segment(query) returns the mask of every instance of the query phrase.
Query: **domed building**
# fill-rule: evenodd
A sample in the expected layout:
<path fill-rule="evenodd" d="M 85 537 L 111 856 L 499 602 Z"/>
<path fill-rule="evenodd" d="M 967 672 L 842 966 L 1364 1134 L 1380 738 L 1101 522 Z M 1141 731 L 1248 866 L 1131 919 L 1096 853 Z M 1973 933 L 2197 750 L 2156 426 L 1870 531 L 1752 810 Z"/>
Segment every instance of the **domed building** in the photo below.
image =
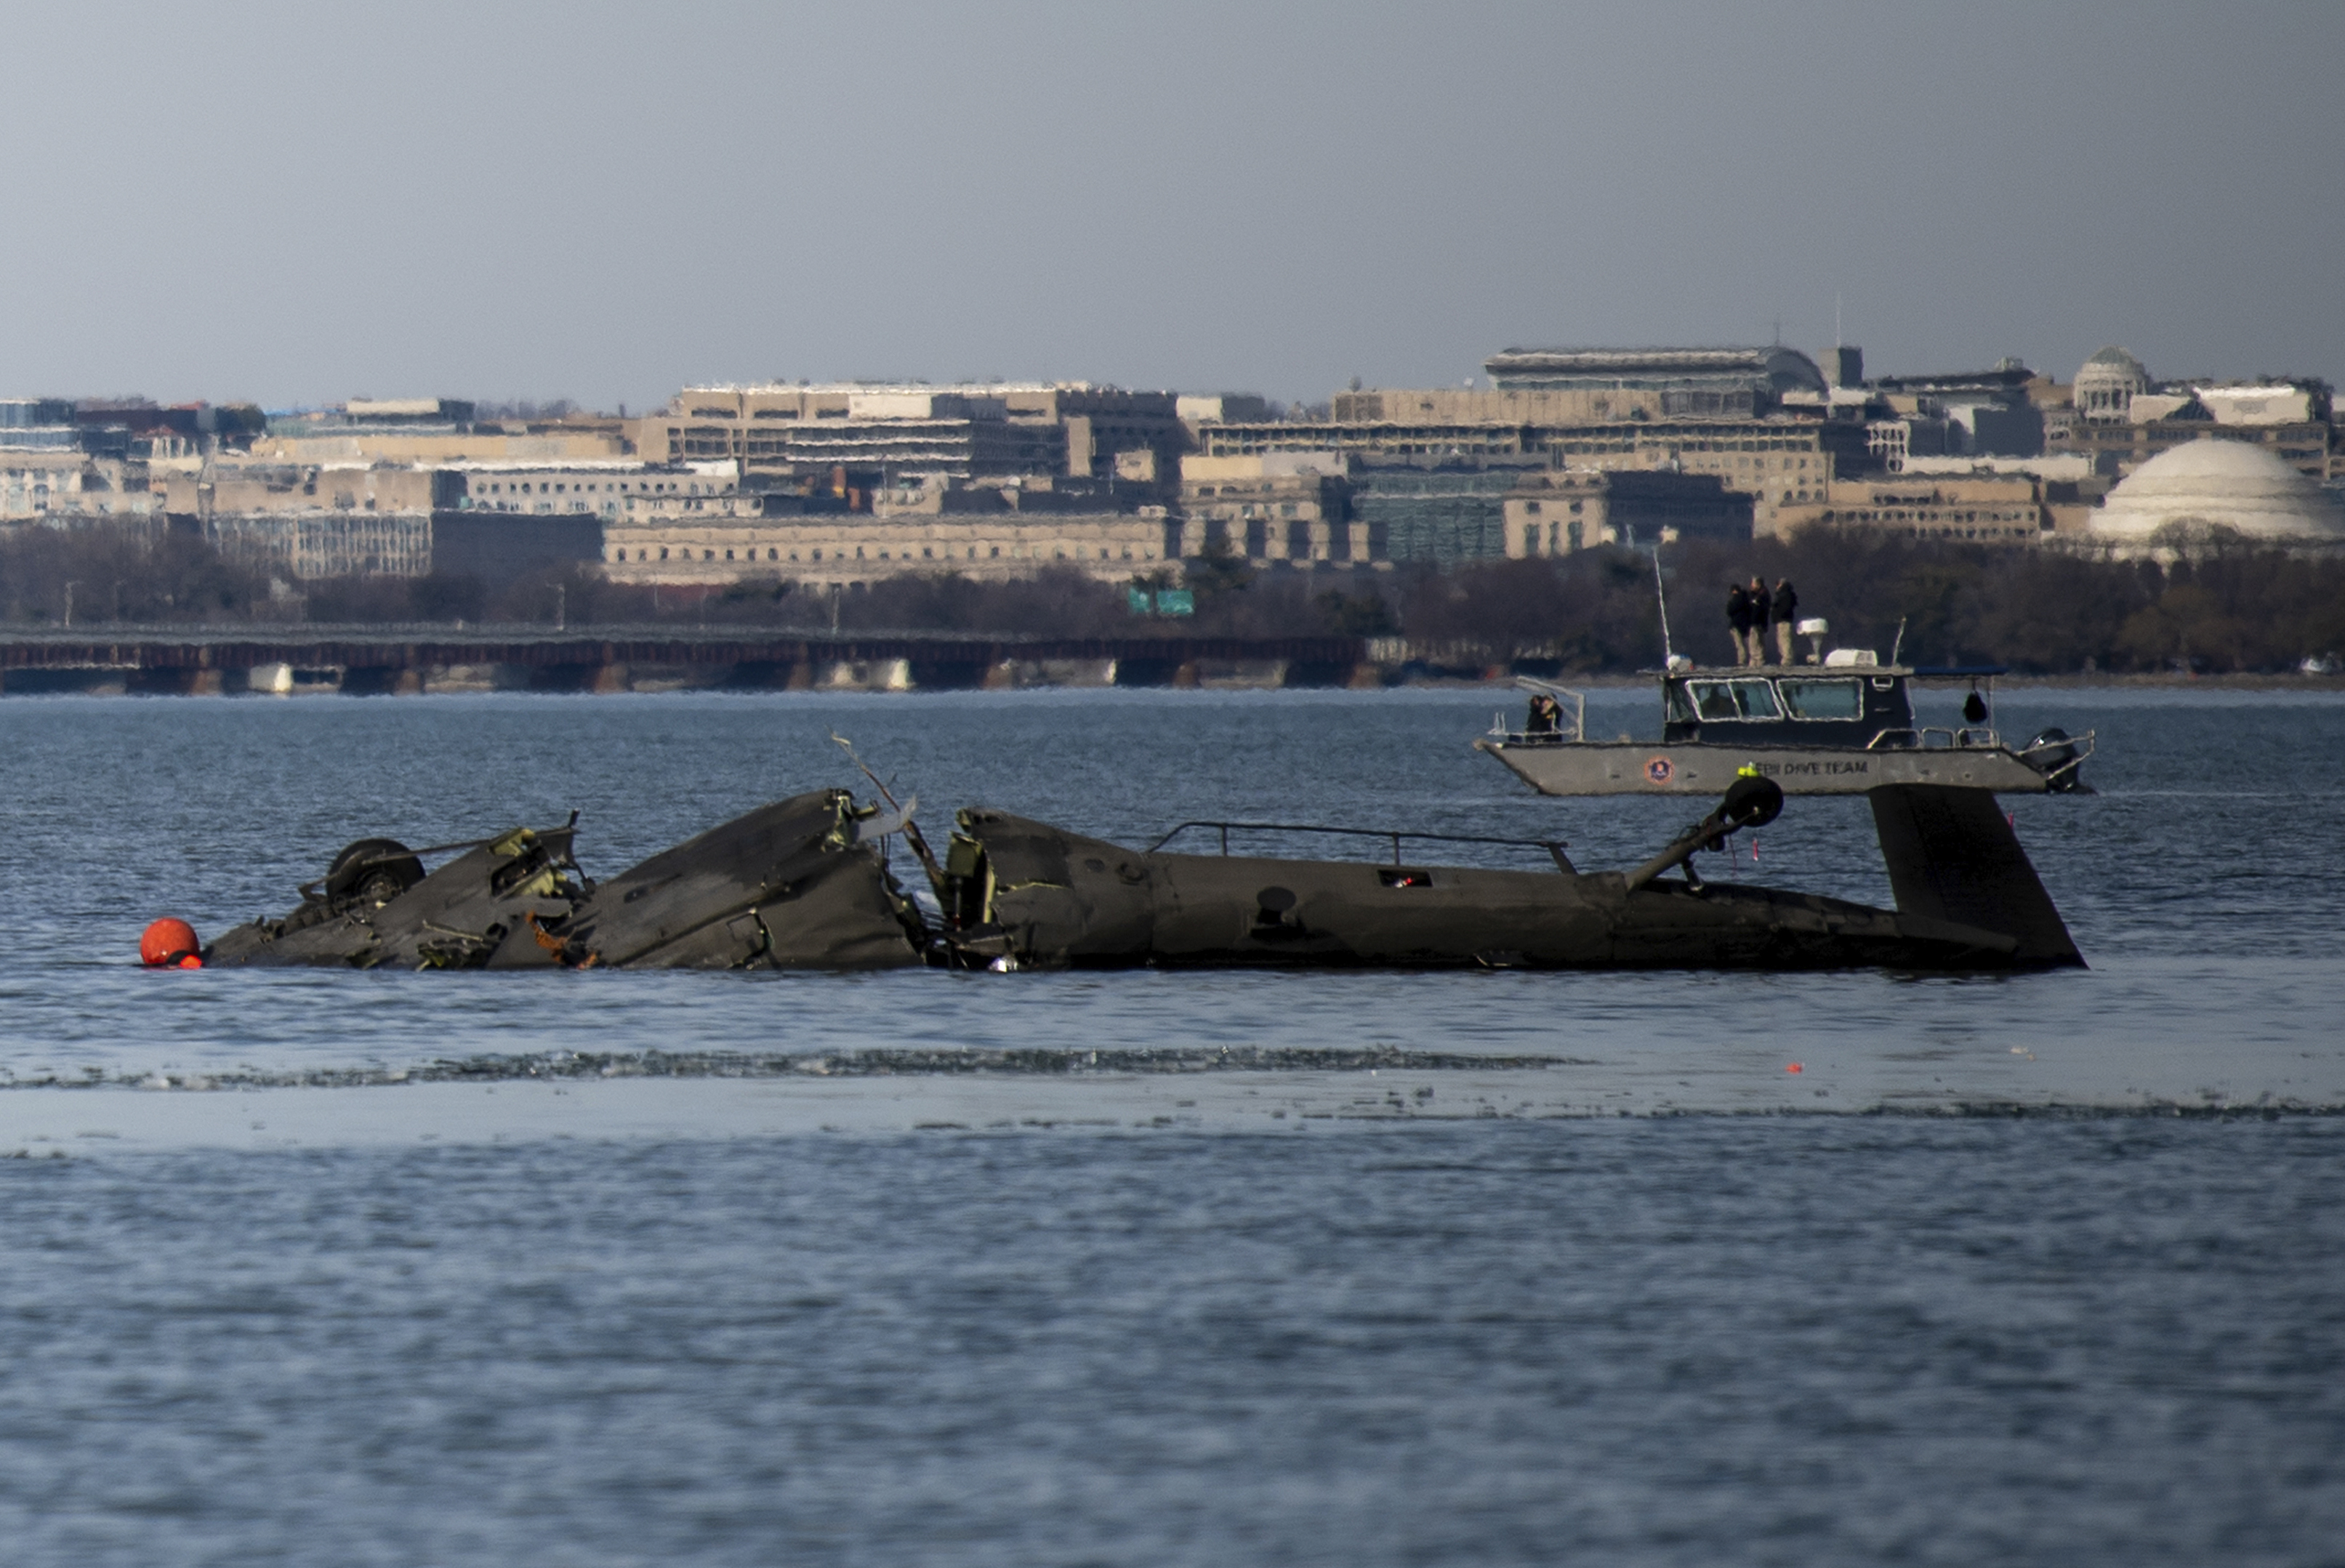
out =
<path fill-rule="evenodd" d="M 2091 540 L 2125 546 L 2185 542 L 2226 528 L 2257 544 L 2345 545 L 2345 519 L 2316 483 L 2258 443 L 2207 436 L 2180 444 L 2152 458 L 2113 488 L 2087 525 Z"/>
<path fill-rule="evenodd" d="M 2093 354 L 2078 371 L 2073 384 L 2073 403 L 2086 420 L 2129 422 L 2132 396 L 2153 390 L 2154 385 L 2143 363 L 2123 348 L 2109 346 Z"/>

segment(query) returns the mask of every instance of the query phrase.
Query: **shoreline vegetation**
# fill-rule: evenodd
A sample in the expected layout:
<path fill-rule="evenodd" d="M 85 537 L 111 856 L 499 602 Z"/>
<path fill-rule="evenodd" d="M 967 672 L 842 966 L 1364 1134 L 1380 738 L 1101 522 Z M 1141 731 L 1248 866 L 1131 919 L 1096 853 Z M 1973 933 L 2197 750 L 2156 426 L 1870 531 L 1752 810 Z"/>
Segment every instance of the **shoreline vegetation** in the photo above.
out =
<path fill-rule="evenodd" d="M 1128 587 L 1170 585 L 1172 572 L 1127 585 L 1059 567 L 1008 583 L 908 574 L 838 593 L 773 578 L 725 585 L 656 587 L 609 583 L 590 562 L 543 569 L 496 584 L 468 576 L 366 576 L 292 583 L 223 555 L 198 535 L 128 527 L 24 530 L 0 542 L 0 636 L 101 636 L 109 627 L 289 639 L 312 627 L 486 628 L 578 636 L 597 626 L 658 627 L 680 636 L 756 633 L 1080 638 L 1365 638 L 1405 656 L 1373 661 L 1452 673 L 1500 670 L 1587 678 L 1628 677 L 1659 664 L 1662 637 L 1650 555 L 1594 549 L 1558 558 L 1406 565 L 1390 571 L 1264 572 L 1229 555 L 1188 561 L 1179 579 L 1195 594 L 1193 616 L 1135 616 Z M 2345 653 L 2345 556 L 2298 554 L 2221 539 L 2156 558 L 1942 544 L 1857 530 L 1809 529 L 1788 540 L 1666 545 L 1661 555 L 1673 649 L 1706 664 L 1732 663 L 1723 605 L 1729 585 L 1755 576 L 1795 583 L 1802 614 L 1830 621 L 1829 644 L 1931 666 L 2000 664 L 2015 677 L 2110 684 L 2269 680 L 2295 689 L 2325 682 Z"/>

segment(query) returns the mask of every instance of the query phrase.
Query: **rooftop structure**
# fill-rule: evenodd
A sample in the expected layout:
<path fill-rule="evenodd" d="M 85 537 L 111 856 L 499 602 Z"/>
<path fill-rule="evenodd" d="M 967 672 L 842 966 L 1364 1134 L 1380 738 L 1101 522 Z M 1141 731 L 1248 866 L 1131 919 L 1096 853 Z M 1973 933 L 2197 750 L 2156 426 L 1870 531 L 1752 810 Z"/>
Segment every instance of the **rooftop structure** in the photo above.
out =
<path fill-rule="evenodd" d="M 1260 421 L 1269 418 L 1271 412 L 1266 400 L 1259 394 L 1225 392 L 1211 394 L 1181 394 L 1176 400 L 1176 414 L 1185 423 L 1217 423 L 1237 421 Z"/>
<path fill-rule="evenodd" d="M 11 429 L 70 426 L 74 422 L 75 407 L 69 400 L 36 398 L 0 398 L 0 429 Z"/>
<path fill-rule="evenodd" d="M 1655 394 L 1648 416 L 1747 417 L 1768 411 L 1789 391 L 1822 395 L 1828 390 L 1822 372 L 1807 354 L 1780 345 L 1761 348 L 1510 349 L 1490 357 L 1484 369 L 1499 390 L 1550 390 Z"/>
<path fill-rule="evenodd" d="M 2079 370 L 2074 382 L 2072 396 L 2076 411 L 2088 421 L 2126 422 L 2130 420 L 2130 402 L 2135 394 L 2154 391 L 2154 384 L 2142 362 L 2124 348 L 2110 346 L 2095 352 Z"/>
<path fill-rule="evenodd" d="M 2330 418 L 2330 398 L 2308 386 L 2289 382 L 2195 383 L 2190 392 L 2215 423 L 2234 425 L 2269 425 L 2300 423 Z"/>
<path fill-rule="evenodd" d="M 347 401 L 340 411 L 347 421 L 355 423 L 436 423 L 468 424 L 473 420 L 475 406 L 471 401 L 440 398 L 405 399 L 376 399 L 356 398 Z"/>
<path fill-rule="evenodd" d="M 1141 451 L 1155 453 L 1155 472 L 1169 477 L 1189 441 L 1171 392 L 1134 392 L 1088 383 L 1005 382 L 939 385 L 908 382 L 686 387 L 664 412 L 635 423 L 635 443 L 647 460 L 734 458 L 750 469 L 795 477 L 840 465 L 888 484 L 905 475 L 1067 474 L 1078 477 L 1115 478 L 1122 455 Z"/>

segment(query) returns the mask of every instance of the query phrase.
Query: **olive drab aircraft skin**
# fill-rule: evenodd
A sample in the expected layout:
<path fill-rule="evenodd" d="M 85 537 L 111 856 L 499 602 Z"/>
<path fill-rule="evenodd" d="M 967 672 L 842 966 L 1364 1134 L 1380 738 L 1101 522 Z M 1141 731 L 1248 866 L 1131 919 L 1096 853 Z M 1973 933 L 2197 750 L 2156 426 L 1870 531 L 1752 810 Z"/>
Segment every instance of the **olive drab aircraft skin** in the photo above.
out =
<path fill-rule="evenodd" d="M 207 965 L 321 965 L 417 969 L 680 968 L 882 968 L 922 963 L 928 941 L 917 909 L 894 882 L 875 830 L 896 830 L 901 821 L 857 806 L 846 790 L 815 791 L 758 808 L 599 884 L 583 876 L 572 854 L 574 824 L 550 830 L 518 828 L 475 844 L 427 875 L 419 857 L 391 840 L 353 843 L 287 916 L 233 929 L 203 953 Z"/>
<path fill-rule="evenodd" d="M 1402 860 L 1375 863 L 1136 851 L 997 810 L 963 810 L 948 864 L 943 945 L 958 958 L 1010 967 L 1194 966 L 1436 968 L 1440 967 L 2003 970 L 2079 965 L 2083 961 L 2002 813 L 1987 792 L 1918 786 L 1875 791 L 1873 802 L 1899 907 L 1887 911 L 1808 893 L 1702 883 L 1690 860 L 1740 827 L 1764 825 L 1782 803 L 1772 782 L 1751 779 L 1648 864 L 1630 871 L 1578 871 L 1553 845 L 1554 869 L 1519 871 Z"/>
<path fill-rule="evenodd" d="M 1290 825 L 1184 824 L 1223 830 L 1220 855 L 1134 850 L 996 809 L 964 809 L 943 861 L 932 858 L 906 806 L 859 806 L 846 789 L 817 790 L 756 809 L 598 884 L 572 858 L 576 822 L 415 852 L 387 838 L 350 844 L 289 914 L 231 930 L 201 953 L 204 964 L 440 969 L 1064 967 L 1439 968 L 1444 967 L 2006 970 L 2081 965 L 2082 958 L 1991 792 L 1936 785 L 1883 786 L 1869 795 L 1897 907 L 1886 910 L 1798 891 L 1703 883 L 1693 856 L 1780 812 L 1784 795 L 1771 780 L 1751 776 L 1641 867 L 1580 871 L 1554 842 Z M 1350 834 L 1392 842 L 1389 861 L 1231 856 L 1228 833 L 1272 828 L 1289 834 Z M 1493 841 L 1540 848 L 1553 862 L 1541 870 L 1501 870 L 1405 859 L 1402 846 L 1416 841 Z M 933 920 L 894 880 L 885 840 L 900 832 L 919 857 L 939 906 Z M 456 855 L 428 872 L 422 858 L 449 850 Z"/>

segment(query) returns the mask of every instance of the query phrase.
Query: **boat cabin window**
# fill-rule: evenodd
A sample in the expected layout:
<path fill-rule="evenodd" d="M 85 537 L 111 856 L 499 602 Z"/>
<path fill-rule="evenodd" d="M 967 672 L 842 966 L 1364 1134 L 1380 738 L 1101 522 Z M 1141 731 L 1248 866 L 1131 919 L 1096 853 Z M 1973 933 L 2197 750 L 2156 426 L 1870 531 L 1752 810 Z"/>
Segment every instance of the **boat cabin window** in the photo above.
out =
<path fill-rule="evenodd" d="M 1854 678 L 1786 678 L 1779 683 L 1783 705 L 1793 718 L 1857 720 L 1864 714 L 1861 682 Z"/>
<path fill-rule="evenodd" d="M 1776 719 L 1782 717 L 1771 683 L 1762 678 L 1738 678 L 1734 679 L 1688 681 L 1687 687 L 1700 720 Z"/>

